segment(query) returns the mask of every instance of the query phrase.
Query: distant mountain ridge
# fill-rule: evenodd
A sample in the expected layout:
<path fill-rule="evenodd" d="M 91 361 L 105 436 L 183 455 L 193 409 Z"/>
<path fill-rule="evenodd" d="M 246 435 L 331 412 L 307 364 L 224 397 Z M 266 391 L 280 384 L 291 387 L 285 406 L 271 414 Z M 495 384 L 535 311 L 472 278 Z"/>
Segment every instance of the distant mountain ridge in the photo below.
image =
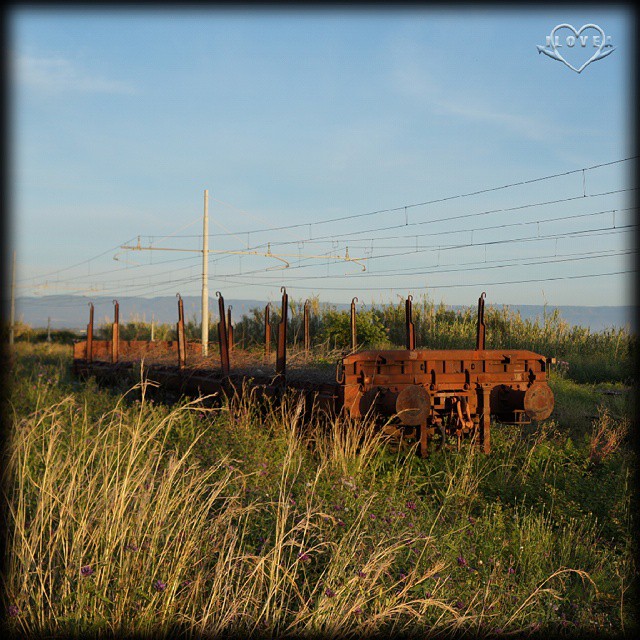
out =
<path fill-rule="evenodd" d="M 50 326 L 54 329 L 84 329 L 89 319 L 89 301 L 94 303 L 94 321 L 96 326 L 113 321 L 113 300 L 109 297 L 97 297 L 91 298 L 80 296 L 56 295 L 40 297 L 20 297 L 16 299 L 16 319 L 35 328 L 46 327 L 50 318 Z M 588 327 L 593 331 L 601 331 L 608 328 L 629 326 L 633 331 L 637 331 L 637 307 L 632 305 L 614 307 L 608 306 L 547 306 L 546 311 L 549 315 L 558 307 L 562 319 L 571 325 Z M 150 322 L 152 318 L 159 323 L 177 323 L 177 297 L 164 296 L 155 298 L 125 297 L 118 298 L 121 323 L 135 319 Z M 232 307 L 232 318 L 235 322 L 255 308 L 264 308 L 266 301 L 247 299 L 225 299 L 226 308 Z M 543 318 L 545 308 L 541 305 L 523 305 L 496 304 L 487 306 L 506 307 L 519 312 L 523 319 Z M 199 322 L 201 302 L 200 296 L 184 296 L 183 301 L 186 321 L 195 317 Z M 216 321 L 218 311 L 217 298 L 210 298 L 210 316 L 212 323 Z M 349 309 L 349 303 L 325 303 L 340 309 Z M 461 310 L 470 305 L 445 305 L 448 309 Z M 280 300 L 272 302 L 272 309 L 278 310 Z"/>

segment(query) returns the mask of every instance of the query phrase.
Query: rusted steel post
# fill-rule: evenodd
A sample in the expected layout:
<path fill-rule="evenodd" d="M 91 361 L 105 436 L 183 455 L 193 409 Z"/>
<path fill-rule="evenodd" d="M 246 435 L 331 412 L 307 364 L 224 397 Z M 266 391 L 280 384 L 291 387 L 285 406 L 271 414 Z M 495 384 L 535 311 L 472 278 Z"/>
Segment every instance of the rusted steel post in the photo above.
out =
<path fill-rule="evenodd" d="M 276 374 L 284 376 L 286 375 L 286 350 L 287 328 L 288 302 L 288 295 L 285 287 L 281 287 L 281 291 L 283 292 L 282 299 L 281 318 L 278 326 L 276 368 Z"/>
<path fill-rule="evenodd" d="M 490 395 L 494 384 L 482 384 L 481 388 L 482 402 L 482 414 L 480 417 L 481 422 L 480 427 L 480 444 L 484 453 L 489 455 L 490 451 L 490 415 L 491 411 L 490 402 Z"/>
<path fill-rule="evenodd" d="M 227 336 L 228 346 L 229 352 L 233 351 L 234 344 L 233 335 L 233 328 L 232 324 L 231 313 L 232 305 L 230 305 L 227 310 Z"/>
<path fill-rule="evenodd" d="M 304 304 L 304 349 L 306 354 L 308 355 L 310 351 L 310 301 L 306 300 Z"/>
<path fill-rule="evenodd" d="M 113 300 L 114 306 L 114 321 L 112 327 L 111 363 L 118 363 L 119 351 L 119 304 L 117 300 Z"/>
<path fill-rule="evenodd" d="M 86 358 L 87 362 L 92 362 L 93 340 L 94 309 L 93 303 L 89 303 L 90 310 L 90 314 L 89 323 L 87 326 L 87 337 Z"/>
<path fill-rule="evenodd" d="M 415 338 L 415 328 L 414 324 L 412 320 L 412 297 L 410 294 L 407 298 L 405 305 L 406 327 L 406 348 L 413 351 L 416 347 Z"/>
<path fill-rule="evenodd" d="M 179 368 L 184 368 L 186 361 L 186 346 L 185 333 L 184 318 L 183 301 L 179 293 L 177 293 L 178 301 L 178 313 L 179 317 L 177 325 L 178 360 L 178 364 Z"/>
<path fill-rule="evenodd" d="M 265 336 L 265 357 L 268 358 L 270 354 L 271 342 L 271 335 L 270 312 L 270 303 L 267 303 L 265 310 L 265 324 L 264 328 Z"/>
<path fill-rule="evenodd" d="M 485 334 L 484 311 L 484 300 L 486 296 L 486 292 L 482 292 L 478 302 L 478 314 L 477 329 L 476 350 L 485 350 Z"/>
<path fill-rule="evenodd" d="M 221 363 L 221 368 L 224 375 L 228 375 L 230 369 L 229 354 L 227 338 L 227 333 L 225 317 L 224 299 L 218 290 L 215 294 L 218 298 L 220 320 L 218 324 L 218 332 Z"/>
<path fill-rule="evenodd" d="M 355 351 L 357 347 L 356 317 L 356 307 L 355 303 L 358 301 L 358 297 L 353 297 L 351 304 L 351 315 L 350 319 L 351 337 L 351 350 Z"/>

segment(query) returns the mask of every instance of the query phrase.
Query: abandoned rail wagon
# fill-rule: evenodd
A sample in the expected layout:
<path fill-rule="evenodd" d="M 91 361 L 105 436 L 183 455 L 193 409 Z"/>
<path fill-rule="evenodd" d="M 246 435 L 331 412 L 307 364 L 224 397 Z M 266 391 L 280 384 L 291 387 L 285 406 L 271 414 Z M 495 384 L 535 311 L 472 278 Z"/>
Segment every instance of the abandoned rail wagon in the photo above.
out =
<path fill-rule="evenodd" d="M 397 432 L 418 440 L 420 455 L 426 456 L 430 447 L 441 448 L 448 439 L 456 440 L 459 447 L 462 437 L 475 437 L 485 453 L 490 453 L 490 417 L 502 423 L 523 424 L 548 418 L 553 411 L 554 396 L 547 382 L 548 366 L 553 360 L 528 350 L 485 349 L 484 293 L 479 297 L 476 348 L 468 350 L 422 350 L 416 348 L 411 295 L 406 299 L 406 349 L 357 351 L 354 297 L 351 306 L 351 350 L 337 362 L 335 377 L 308 368 L 287 367 L 286 333 L 289 298 L 283 286 L 281 319 L 277 326 L 277 348 L 274 373 L 268 373 L 270 339 L 269 304 L 265 311 L 265 357 L 260 361 L 237 360 L 231 368 L 232 337 L 222 295 L 217 291 L 220 319 L 218 326 L 219 358 L 201 356 L 201 344 L 186 342 L 182 301 L 178 294 L 177 341 L 123 341 L 119 339 L 118 304 L 116 300 L 111 340 L 93 340 L 93 308 L 91 304 L 87 339 L 74 344 L 74 371 L 77 375 L 111 379 L 139 370 L 143 361 L 147 378 L 166 388 L 189 394 L 235 393 L 246 385 L 270 397 L 277 397 L 286 389 L 302 395 L 310 405 L 336 415 L 343 412 L 354 418 L 377 415 Z M 305 350 L 309 349 L 309 304 L 304 304 Z"/>

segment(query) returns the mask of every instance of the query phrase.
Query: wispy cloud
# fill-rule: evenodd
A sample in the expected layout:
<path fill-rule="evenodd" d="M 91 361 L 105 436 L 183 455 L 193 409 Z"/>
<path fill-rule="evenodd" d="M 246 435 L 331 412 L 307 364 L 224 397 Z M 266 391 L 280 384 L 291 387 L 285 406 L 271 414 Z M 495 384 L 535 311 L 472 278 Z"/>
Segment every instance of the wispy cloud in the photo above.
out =
<path fill-rule="evenodd" d="M 42 91 L 53 93 L 75 92 L 88 93 L 127 94 L 132 95 L 138 92 L 132 84 L 125 82 L 101 77 L 83 69 L 72 61 L 63 57 L 42 57 L 22 54 L 14 56 L 13 63 L 14 78 L 20 84 Z"/>
<path fill-rule="evenodd" d="M 467 121 L 494 126 L 521 138 L 542 142 L 556 140 L 558 136 L 580 133 L 577 129 L 554 123 L 547 115 L 539 112 L 516 112 L 505 110 L 500 101 L 493 100 L 481 92 L 475 92 L 469 87 L 463 92 L 440 76 L 438 65 L 417 64 L 416 59 L 427 60 L 428 56 L 402 56 L 393 70 L 390 80 L 391 89 L 400 94 L 420 103 L 426 108 L 436 113 Z"/>

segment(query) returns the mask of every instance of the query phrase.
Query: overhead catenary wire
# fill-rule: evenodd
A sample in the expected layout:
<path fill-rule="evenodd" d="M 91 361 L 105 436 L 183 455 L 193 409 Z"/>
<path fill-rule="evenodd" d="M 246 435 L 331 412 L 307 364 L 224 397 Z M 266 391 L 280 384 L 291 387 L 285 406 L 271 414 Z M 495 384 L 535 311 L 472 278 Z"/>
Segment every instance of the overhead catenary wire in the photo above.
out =
<path fill-rule="evenodd" d="M 396 291 L 401 288 L 409 290 L 452 289 L 463 287 L 485 287 L 512 284 L 519 284 L 590 278 L 610 276 L 626 274 L 637 273 L 637 269 L 627 269 L 618 271 L 576 275 L 503 281 L 454 283 L 438 285 L 431 284 L 422 286 L 397 286 L 399 285 L 384 287 L 359 287 L 363 291 Z M 340 291 L 352 291 L 351 287 L 314 286 L 313 290 Z M 273 288 L 273 284 L 250 283 L 238 282 L 227 278 L 225 282 L 242 286 L 250 286 L 252 285 Z M 286 289 L 307 289 L 307 287 L 300 287 L 293 285 L 288 285 Z"/>
<path fill-rule="evenodd" d="M 388 233 L 381 237 L 362 237 L 367 233 L 381 233 L 401 227 L 408 231 L 412 230 L 419 226 L 486 215 L 510 212 L 536 207 L 546 207 L 556 204 L 635 191 L 635 188 L 604 191 L 587 195 L 584 181 L 580 196 L 574 196 L 541 202 L 531 202 L 512 207 L 498 208 L 473 213 L 467 212 L 434 219 L 409 221 L 406 215 L 402 215 L 401 223 L 371 229 L 329 234 L 325 236 L 315 236 L 312 240 L 300 239 L 289 241 L 276 239 L 271 241 L 274 247 L 297 243 L 299 248 L 298 255 L 305 243 L 344 242 L 348 239 L 350 243 L 359 244 L 394 239 L 412 239 L 412 247 L 400 245 L 376 245 L 376 251 L 385 250 L 397 250 L 392 252 L 374 255 L 372 246 L 371 253 L 364 260 L 373 261 L 410 255 L 432 250 L 445 251 L 468 246 L 487 246 L 487 243 L 479 243 L 473 234 L 480 231 L 504 229 L 517 226 L 549 223 L 558 221 L 591 217 L 598 215 L 632 210 L 634 207 L 621 207 L 598 212 L 576 214 L 568 216 L 490 225 L 473 229 L 450 229 L 425 233 L 416 233 L 391 236 Z M 483 189 L 453 195 L 441 198 L 385 209 L 315 221 L 283 226 L 278 226 L 236 232 L 228 230 L 223 234 L 208 234 L 208 236 L 234 236 L 238 238 L 247 235 L 247 247 L 249 234 L 265 231 L 280 231 L 350 220 L 383 213 L 404 212 L 412 208 L 474 196 L 578 173 L 582 172 L 583 177 L 588 171 L 629 161 L 639 157 L 634 156 L 620 160 L 598 164 L 583 168 Z M 81 289 L 83 284 L 133 269 L 143 272 L 145 267 L 152 267 L 148 264 L 128 265 L 121 269 L 102 270 L 86 276 L 75 275 L 61 278 L 59 276 L 83 265 L 92 263 L 115 249 L 110 249 L 71 266 L 19 280 L 22 289 L 26 288 L 23 283 L 29 282 L 36 283 L 47 277 L 58 276 L 58 281 L 47 284 L 50 288 L 60 287 L 76 281 Z M 172 270 L 152 275 L 136 275 L 129 277 L 120 276 L 117 280 L 110 282 L 108 286 L 141 291 L 159 286 L 157 279 L 169 273 L 175 273 L 179 270 Z M 441 236 L 451 234 L 462 234 L 466 232 L 470 234 L 472 242 L 447 245 L 437 245 L 423 246 L 418 244 L 418 238 Z M 299 255 L 298 264 L 289 266 L 286 278 L 294 278 L 288 272 L 331 263 L 325 262 L 312 264 L 306 263 L 303 256 Z M 265 268 L 246 271 L 242 274 L 216 274 L 217 278 L 245 276 L 264 273 Z M 195 222 L 185 225 L 173 233 L 162 237 L 175 239 L 202 236 L 185 236 L 178 233 Z M 512 238 L 496 241 L 491 244 L 532 241 L 538 238 Z M 604 228 L 570 233 L 586 234 L 593 232 L 595 237 L 600 231 L 605 236 Z M 618 225 L 617 230 L 625 234 L 631 228 L 627 225 Z M 220 255 L 211 261 L 216 263 L 229 258 L 229 255 Z M 570 237 L 560 234 L 539 237 L 540 239 Z M 249 215 L 251 215 L 229 203 L 222 203 Z M 154 266 L 171 262 L 172 260 L 158 261 Z M 330 278 L 339 278 L 350 277 L 332 274 Z M 262 243 L 255 246 L 255 250 L 268 244 Z M 136 280 L 146 278 L 146 282 L 136 282 Z M 351 277 L 362 277 L 358 272 Z M 193 268 L 188 265 L 185 269 Z"/>
<path fill-rule="evenodd" d="M 314 221 L 247 230 L 242 232 L 251 234 L 274 231 L 290 230 L 296 228 L 306 228 L 323 224 L 328 224 L 388 213 L 403 211 L 408 209 L 440 203 L 493 192 L 515 187 L 522 186 L 592 170 L 637 159 L 640 156 L 632 156 L 627 158 L 594 165 L 587 167 L 521 181 L 514 182 L 504 185 L 482 189 L 424 201 L 417 203 L 406 204 L 390 208 L 381 209 L 358 214 L 353 214 Z M 575 199 L 581 199 L 590 195 L 581 194 Z M 222 236 L 227 234 L 211 234 L 211 236 Z M 403 223 L 399 226 L 407 226 Z"/>

